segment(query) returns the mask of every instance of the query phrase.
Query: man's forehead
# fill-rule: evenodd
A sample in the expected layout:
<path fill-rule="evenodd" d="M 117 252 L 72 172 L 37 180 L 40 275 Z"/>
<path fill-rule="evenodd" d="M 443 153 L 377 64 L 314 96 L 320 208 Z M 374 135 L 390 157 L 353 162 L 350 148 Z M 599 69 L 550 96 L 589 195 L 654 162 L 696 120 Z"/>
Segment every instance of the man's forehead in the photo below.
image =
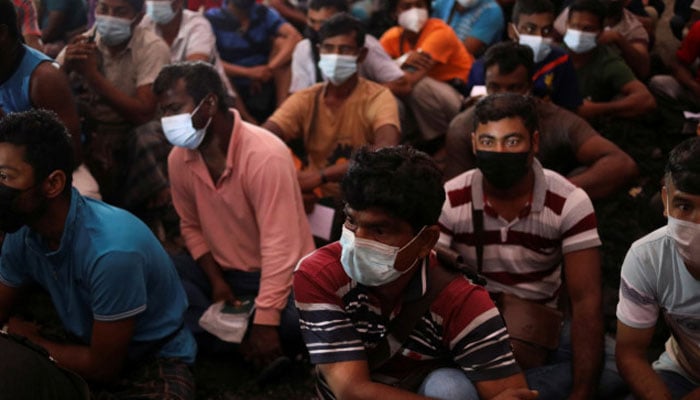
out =
<path fill-rule="evenodd" d="M 521 14 L 518 18 L 518 24 L 532 24 L 540 26 L 544 26 L 551 25 L 555 18 L 555 14 L 546 12 L 544 13 L 525 14 Z"/>
<path fill-rule="evenodd" d="M 675 184 L 672 179 L 666 179 L 666 188 L 670 199 L 681 199 L 691 201 L 695 203 L 700 204 L 700 193 L 695 194 L 681 190 Z"/>
<path fill-rule="evenodd" d="M 486 68 L 486 83 L 488 84 L 489 81 L 495 79 L 517 79 L 518 81 L 527 82 L 527 71 L 524 65 L 518 65 L 512 72 L 508 73 L 501 73 L 498 63 L 496 63 Z"/>
<path fill-rule="evenodd" d="M 128 1 L 124 0 L 98 0 L 98 5 L 101 6 L 106 6 L 112 8 L 126 8 L 130 11 L 137 12 Z"/>
<path fill-rule="evenodd" d="M 5 168 L 10 167 L 14 168 L 21 167 L 21 164 L 26 164 L 26 166 L 29 166 L 24 159 L 26 151 L 26 146 L 20 146 L 7 142 L 0 142 L 0 168 Z"/>
<path fill-rule="evenodd" d="M 356 38 L 357 32 L 353 31 L 348 33 L 337 35 L 325 38 L 322 42 L 322 45 L 357 45 Z"/>

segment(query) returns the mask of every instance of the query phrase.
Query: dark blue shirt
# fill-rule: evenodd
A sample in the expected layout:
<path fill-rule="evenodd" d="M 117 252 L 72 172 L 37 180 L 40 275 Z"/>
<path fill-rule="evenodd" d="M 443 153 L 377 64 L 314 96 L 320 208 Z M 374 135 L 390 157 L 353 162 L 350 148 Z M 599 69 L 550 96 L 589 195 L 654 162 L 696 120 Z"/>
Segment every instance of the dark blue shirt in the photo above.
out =
<path fill-rule="evenodd" d="M 543 61 L 536 63 L 534 69 L 532 94 L 540 98 L 547 99 L 555 104 L 575 112 L 582 103 L 582 99 L 575 70 L 567 52 L 553 44 L 550 54 Z M 471 91 L 472 86 L 485 85 L 485 69 L 483 59 L 479 59 L 473 63 L 467 82 L 467 92 Z"/>
<path fill-rule="evenodd" d="M 247 67 L 262 65 L 267 63 L 271 52 L 274 38 L 278 33 L 280 26 L 286 22 L 275 10 L 255 3 L 250 10 L 250 25 L 247 31 L 242 31 L 240 21 L 224 8 L 210 9 L 204 14 L 210 22 L 216 37 L 216 46 L 222 60 L 234 64 Z M 249 79 L 234 79 L 235 84 L 249 85 Z"/>

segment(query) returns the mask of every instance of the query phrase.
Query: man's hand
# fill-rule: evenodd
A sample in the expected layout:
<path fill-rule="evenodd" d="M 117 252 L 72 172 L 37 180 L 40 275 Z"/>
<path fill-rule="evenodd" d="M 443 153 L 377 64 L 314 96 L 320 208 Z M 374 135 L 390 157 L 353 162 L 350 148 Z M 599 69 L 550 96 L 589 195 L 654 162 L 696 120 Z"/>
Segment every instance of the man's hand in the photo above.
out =
<path fill-rule="evenodd" d="M 297 176 L 300 187 L 303 192 L 307 192 L 311 191 L 322 184 L 321 172 L 317 170 L 309 169 L 298 171 Z"/>
<path fill-rule="evenodd" d="M 262 82 L 266 82 L 273 78 L 272 70 L 266 65 L 259 65 L 261 66 L 248 67 L 248 74 L 250 79 Z"/>
<path fill-rule="evenodd" d="M 411 51 L 403 64 L 414 67 L 420 70 L 428 70 L 432 68 L 435 64 L 430 55 L 419 50 L 417 51 Z"/>
<path fill-rule="evenodd" d="M 10 333 L 18 335 L 23 336 L 33 341 L 37 338 L 41 336 L 40 333 L 41 326 L 33 322 L 28 321 L 21 319 L 17 317 L 11 317 L 8 322 L 8 333 Z"/>
<path fill-rule="evenodd" d="M 241 350 L 246 360 L 251 362 L 257 367 L 262 367 L 267 365 L 282 355 L 282 351 L 278 331 L 279 326 L 253 324 L 248 333 L 247 339 L 241 344 Z"/>
<path fill-rule="evenodd" d="M 623 39 L 622 35 L 617 31 L 612 29 L 605 29 L 599 36 L 597 40 L 598 45 L 613 45 L 617 46 L 618 42 Z"/>
<path fill-rule="evenodd" d="M 212 282 L 212 302 L 216 303 L 220 301 L 224 301 L 229 304 L 236 305 L 237 301 L 235 295 L 230 287 L 224 280 Z"/>
<path fill-rule="evenodd" d="M 529 400 L 538 398 L 538 391 L 525 388 L 509 388 L 499 394 L 490 400 Z"/>
<path fill-rule="evenodd" d="M 82 76 L 86 77 L 99 72 L 98 65 L 98 50 L 96 44 L 93 42 L 88 42 L 86 38 L 82 38 L 82 39 L 66 46 L 65 61 L 69 68 Z"/>

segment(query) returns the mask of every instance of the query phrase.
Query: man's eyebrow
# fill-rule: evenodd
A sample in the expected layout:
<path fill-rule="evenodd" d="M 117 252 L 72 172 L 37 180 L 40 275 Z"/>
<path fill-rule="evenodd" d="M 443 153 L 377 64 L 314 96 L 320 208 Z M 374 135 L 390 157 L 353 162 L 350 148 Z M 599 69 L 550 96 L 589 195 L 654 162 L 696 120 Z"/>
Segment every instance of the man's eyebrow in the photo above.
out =
<path fill-rule="evenodd" d="M 19 171 L 19 169 L 15 167 L 7 165 L 0 165 L 0 169 L 6 170 Z"/>

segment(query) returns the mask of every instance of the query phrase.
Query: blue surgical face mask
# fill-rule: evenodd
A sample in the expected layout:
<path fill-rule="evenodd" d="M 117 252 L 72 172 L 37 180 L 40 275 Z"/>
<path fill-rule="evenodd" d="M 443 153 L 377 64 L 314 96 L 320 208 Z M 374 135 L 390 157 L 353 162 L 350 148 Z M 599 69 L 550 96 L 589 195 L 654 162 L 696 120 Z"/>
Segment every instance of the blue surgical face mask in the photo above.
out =
<path fill-rule="evenodd" d="M 97 31 L 100 35 L 100 39 L 106 46 L 114 46 L 119 45 L 130 39 L 132 35 L 131 26 L 134 20 L 101 15 L 96 15 L 95 23 Z"/>
<path fill-rule="evenodd" d="M 575 53 L 585 53 L 594 49 L 597 45 L 597 33 L 585 32 L 579 30 L 567 29 L 563 40 L 569 49 Z"/>
<path fill-rule="evenodd" d="M 411 270 L 418 260 L 410 267 L 403 271 L 395 270 L 395 265 L 398 254 L 405 249 L 409 248 L 422 233 L 425 227 L 408 243 L 401 248 L 384 244 L 376 241 L 356 237 L 354 232 L 343 226 L 340 242 L 342 248 L 341 257 L 341 263 L 345 272 L 351 279 L 364 285 L 372 287 L 385 285 L 394 281 L 404 274 Z"/>
<path fill-rule="evenodd" d="M 328 54 L 321 54 L 318 64 L 319 68 L 325 77 L 332 83 L 337 86 L 342 84 L 348 80 L 351 76 L 357 72 L 357 56 L 350 55 Z"/>
<path fill-rule="evenodd" d="M 194 109 L 192 113 L 185 113 L 161 118 L 162 129 L 167 139 L 172 145 L 187 148 L 192 150 L 197 149 L 202 142 L 205 136 L 207 128 L 211 122 L 212 118 L 210 117 L 204 127 L 200 129 L 196 129 L 193 125 L 192 117 L 203 103 L 204 100 Z"/>
<path fill-rule="evenodd" d="M 172 7 L 172 2 L 169 0 L 146 0 L 146 14 L 157 24 L 166 24 L 172 21 L 176 14 Z"/>

